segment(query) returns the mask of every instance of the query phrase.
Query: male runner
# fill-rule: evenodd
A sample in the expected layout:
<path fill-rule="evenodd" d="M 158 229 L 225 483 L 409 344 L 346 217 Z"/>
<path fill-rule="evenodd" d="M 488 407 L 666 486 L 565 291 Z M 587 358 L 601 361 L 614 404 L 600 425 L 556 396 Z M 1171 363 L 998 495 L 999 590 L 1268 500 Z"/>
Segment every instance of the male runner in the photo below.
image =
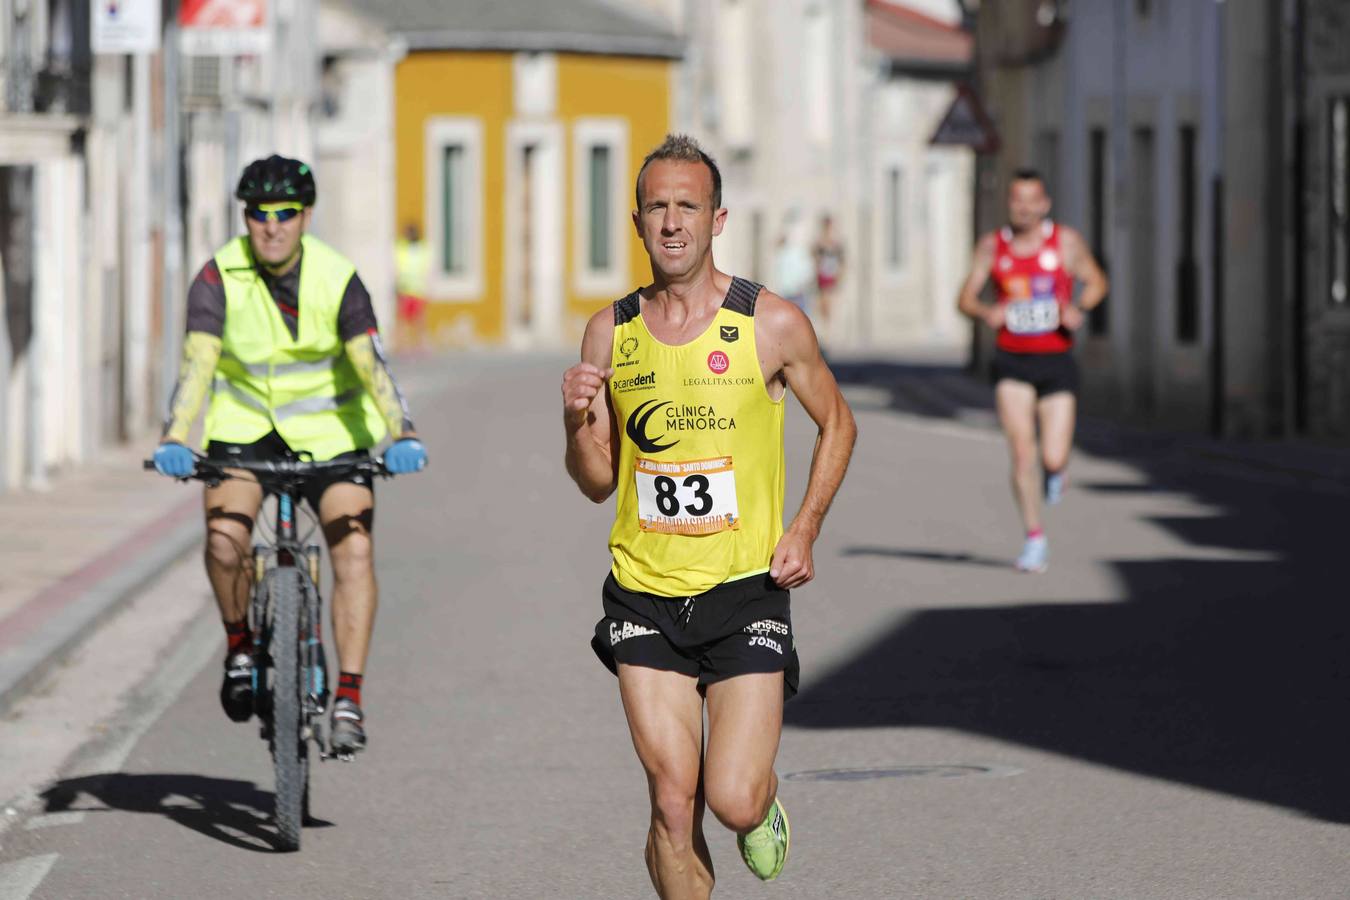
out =
<path fill-rule="evenodd" d="M 1105 276 L 1077 231 L 1049 220 L 1051 202 L 1040 174 L 1026 168 L 1015 173 L 1008 193 L 1009 225 L 984 236 L 976 246 L 972 269 L 960 293 L 958 307 L 962 313 L 998 331 L 992 370 L 998 414 L 1011 451 L 1013 492 L 1027 536 L 1015 566 L 1021 571 L 1042 572 L 1048 566 L 1048 544 L 1041 516 L 1042 489 L 1048 505 L 1060 501 L 1074 430 L 1079 371 L 1072 355 L 1073 334 L 1085 322 L 1085 313 L 1103 301 L 1109 287 Z M 996 304 L 982 305 L 978 295 L 990 278 L 994 280 Z M 1075 280 L 1085 283 L 1076 306 L 1072 301 Z M 1041 433 L 1038 460 L 1037 427 Z"/>
<path fill-rule="evenodd" d="M 617 678 L 632 737 L 649 782 L 651 821 L 645 857 L 656 892 L 664 899 L 710 897 L 715 876 L 701 824 L 705 806 L 734 833 L 747 867 L 762 880 L 775 879 L 786 861 L 790 837 L 773 767 L 781 731 L 782 703 L 797 690 L 798 662 L 790 621 L 789 591 L 813 578 L 812 546 L 845 472 L 856 435 L 853 417 L 821 355 L 810 322 L 795 305 L 753 283 L 726 275 L 714 267 L 710 243 L 725 225 L 720 174 L 713 160 L 686 136 L 670 136 L 646 158 L 637 178 L 635 225 L 650 258 L 654 281 L 592 317 L 582 340 L 582 361 L 562 378 L 567 471 L 587 497 L 598 504 L 617 491 L 616 517 L 609 541 L 614 564 L 602 590 L 604 613 L 591 645 Z M 783 531 L 785 389 L 791 388 L 820 431 L 801 510 Z"/>
<path fill-rule="evenodd" d="M 242 203 L 247 236 L 232 239 L 202 268 L 189 290 L 184 359 L 154 463 L 161 474 L 182 478 L 194 472 L 195 461 L 185 442 L 208 391 L 211 398 L 205 425 L 206 455 L 220 461 L 278 459 L 303 454 L 315 460 L 366 456 L 389 430 L 396 440 L 383 456 L 387 469 L 396 474 L 421 470 L 428 460 L 384 359 L 370 296 L 349 260 L 305 232 L 317 194 L 312 173 L 304 163 L 275 155 L 252 163 L 242 173 L 235 195 Z M 372 558 L 373 492 L 368 476 L 355 474 L 313 484 L 306 498 L 317 513 L 329 547 L 334 576 L 333 621 L 341 672 L 333 708 L 331 746 L 334 753 L 355 753 L 367 744 L 360 691 L 378 597 Z M 256 480 L 242 476 L 205 489 L 207 571 L 224 623 L 228 643 L 220 701 L 230 719 L 246 722 L 252 714 L 254 663 L 246 614 L 252 578 L 251 533 L 264 495 Z"/>

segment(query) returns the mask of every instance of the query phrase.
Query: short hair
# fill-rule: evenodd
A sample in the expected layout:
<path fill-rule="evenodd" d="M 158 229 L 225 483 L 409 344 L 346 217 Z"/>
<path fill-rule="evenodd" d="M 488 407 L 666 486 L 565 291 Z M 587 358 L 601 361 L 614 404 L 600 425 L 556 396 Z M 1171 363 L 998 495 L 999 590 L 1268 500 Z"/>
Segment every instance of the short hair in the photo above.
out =
<path fill-rule="evenodd" d="M 693 138 L 685 134 L 667 134 L 663 142 L 646 156 L 638 173 L 635 185 L 636 205 L 640 210 L 642 205 L 641 188 L 641 180 L 649 164 L 656 161 L 670 161 L 705 164 L 710 171 L 712 182 L 712 201 L 714 209 L 721 209 L 722 193 L 722 179 L 717 163 L 698 144 Z"/>
<path fill-rule="evenodd" d="M 1037 169 L 1030 167 L 1023 167 L 1014 171 L 1010 182 L 1034 180 L 1040 182 L 1043 188 L 1047 187 L 1045 179 L 1041 173 Z"/>

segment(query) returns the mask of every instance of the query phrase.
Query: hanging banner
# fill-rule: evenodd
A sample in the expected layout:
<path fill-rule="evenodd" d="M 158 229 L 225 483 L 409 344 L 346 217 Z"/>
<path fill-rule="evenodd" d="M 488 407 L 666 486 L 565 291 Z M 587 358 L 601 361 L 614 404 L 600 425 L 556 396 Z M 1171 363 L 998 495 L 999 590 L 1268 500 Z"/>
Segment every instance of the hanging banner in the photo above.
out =
<path fill-rule="evenodd" d="M 161 0 L 91 0 L 91 23 L 90 44 L 94 54 L 125 54 L 154 53 L 160 48 L 161 34 Z"/>
<path fill-rule="evenodd" d="M 178 18 L 181 34 L 181 49 L 185 55 L 216 56 L 256 55 L 266 52 L 270 44 L 271 34 L 267 26 L 267 0 L 182 0 Z"/>

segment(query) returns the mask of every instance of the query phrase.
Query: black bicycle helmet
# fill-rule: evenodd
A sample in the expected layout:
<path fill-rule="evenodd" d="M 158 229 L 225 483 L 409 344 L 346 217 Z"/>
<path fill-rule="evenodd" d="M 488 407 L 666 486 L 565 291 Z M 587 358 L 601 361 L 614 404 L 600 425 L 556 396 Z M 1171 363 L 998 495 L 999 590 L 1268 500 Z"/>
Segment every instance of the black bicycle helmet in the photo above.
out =
<path fill-rule="evenodd" d="M 267 158 L 255 160 L 244 169 L 235 192 L 235 198 L 247 204 L 294 201 L 308 207 L 314 204 L 316 197 L 316 186 L 310 167 L 300 161 L 275 154 Z"/>

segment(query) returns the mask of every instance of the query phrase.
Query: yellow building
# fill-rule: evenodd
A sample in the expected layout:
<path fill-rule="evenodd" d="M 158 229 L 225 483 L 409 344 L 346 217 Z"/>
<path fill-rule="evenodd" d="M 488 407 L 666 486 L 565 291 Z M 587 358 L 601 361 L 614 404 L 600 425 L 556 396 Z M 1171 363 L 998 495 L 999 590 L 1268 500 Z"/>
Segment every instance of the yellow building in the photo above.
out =
<path fill-rule="evenodd" d="M 649 279 L 647 259 L 631 225 L 633 179 L 645 153 L 660 142 L 672 124 L 671 87 L 682 45 L 669 25 L 640 9 L 620 9 L 610 0 L 496 0 L 490 3 L 429 4 L 415 0 L 359 0 L 353 4 L 409 48 L 393 73 L 398 232 L 415 224 L 430 252 L 424 331 L 438 345 L 495 344 L 545 346 L 575 343 L 591 313 Z"/>

